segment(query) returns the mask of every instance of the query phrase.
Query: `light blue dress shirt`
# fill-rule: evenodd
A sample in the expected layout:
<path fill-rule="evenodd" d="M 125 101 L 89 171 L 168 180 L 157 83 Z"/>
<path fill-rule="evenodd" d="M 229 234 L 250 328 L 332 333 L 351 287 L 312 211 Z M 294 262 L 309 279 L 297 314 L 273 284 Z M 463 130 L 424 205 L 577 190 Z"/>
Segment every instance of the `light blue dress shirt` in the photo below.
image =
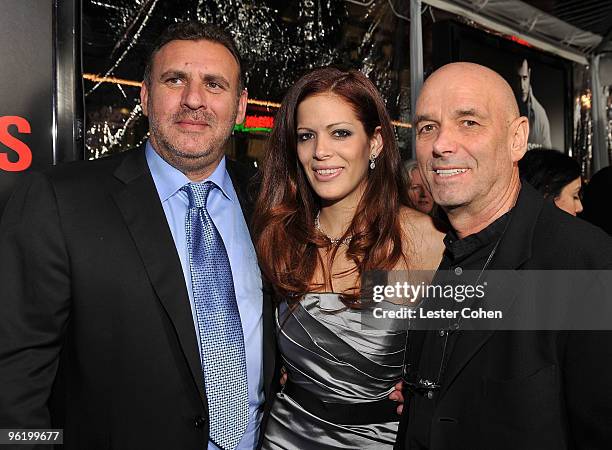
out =
<path fill-rule="evenodd" d="M 247 368 L 249 407 L 249 423 L 237 449 L 254 449 L 257 443 L 262 414 L 262 405 L 264 400 L 263 385 L 263 341 L 262 310 L 263 300 L 261 274 L 258 266 L 255 252 L 239 201 L 231 180 L 226 170 L 225 157 L 206 181 L 212 181 L 220 188 L 211 190 L 207 203 L 207 209 L 225 244 L 232 272 L 237 303 L 241 319 L 244 337 Z M 185 226 L 188 203 L 187 194 L 179 189 L 190 181 L 184 174 L 163 160 L 147 141 L 145 153 L 147 162 L 163 207 L 181 263 L 189 297 L 196 336 L 199 343 L 199 332 L 192 290 Z M 217 446 L 209 441 L 208 450 L 218 450 Z"/>

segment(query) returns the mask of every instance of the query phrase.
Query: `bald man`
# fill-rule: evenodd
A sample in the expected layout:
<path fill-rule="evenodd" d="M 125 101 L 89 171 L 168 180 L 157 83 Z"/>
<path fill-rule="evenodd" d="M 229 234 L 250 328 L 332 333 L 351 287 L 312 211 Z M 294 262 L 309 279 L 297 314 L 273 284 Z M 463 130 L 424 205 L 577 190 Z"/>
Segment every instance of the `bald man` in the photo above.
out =
<path fill-rule="evenodd" d="M 443 450 L 521 450 L 598 449 L 609 448 L 612 437 L 612 342 L 610 332 L 524 331 L 464 331 L 451 322 L 448 328 L 411 333 L 408 354 L 406 403 L 397 448 Z M 417 103 L 414 127 L 416 131 L 416 150 L 420 171 L 436 202 L 447 214 L 453 229 L 445 237 L 445 253 L 438 272 L 462 273 L 467 269 L 482 274 L 485 270 L 546 269 L 612 269 L 612 240 L 600 230 L 559 210 L 520 179 L 517 163 L 528 149 L 529 119 L 520 116 L 512 89 L 498 73 L 476 64 L 454 63 L 440 68 L 427 79 Z"/>

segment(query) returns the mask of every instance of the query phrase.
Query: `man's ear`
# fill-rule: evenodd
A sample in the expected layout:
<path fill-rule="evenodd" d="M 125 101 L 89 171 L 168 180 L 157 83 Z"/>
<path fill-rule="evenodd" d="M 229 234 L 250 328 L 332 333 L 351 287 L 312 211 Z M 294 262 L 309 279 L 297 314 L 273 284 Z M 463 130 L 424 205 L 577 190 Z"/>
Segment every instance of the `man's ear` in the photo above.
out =
<path fill-rule="evenodd" d="M 382 151 L 384 147 L 384 141 L 381 132 L 381 126 L 376 127 L 372 136 L 370 139 L 370 155 L 375 155 L 373 156 L 378 157 Z"/>
<path fill-rule="evenodd" d="M 510 124 L 509 131 L 509 143 L 512 161 L 515 162 L 520 161 L 526 152 L 528 147 L 529 127 L 529 122 L 527 118 L 523 116 L 517 118 Z"/>
<path fill-rule="evenodd" d="M 141 85 L 140 94 L 140 100 L 143 113 L 146 116 L 148 116 L 148 91 L 147 82 L 143 81 Z"/>
<path fill-rule="evenodd" d="M 246 115 L 248 95 L 246 87 L 241 93 L 238 102 L 237 113 L 235 123 L 237 124 L 241 124 L 244 122 Z"/>

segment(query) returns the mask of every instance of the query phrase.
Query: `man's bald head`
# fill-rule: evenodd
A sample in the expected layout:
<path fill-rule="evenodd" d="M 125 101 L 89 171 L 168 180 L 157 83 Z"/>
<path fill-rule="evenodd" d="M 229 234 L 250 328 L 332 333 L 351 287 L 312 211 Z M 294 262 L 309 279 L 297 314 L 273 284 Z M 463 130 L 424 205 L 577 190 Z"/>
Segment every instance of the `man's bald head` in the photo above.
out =
<path fill-rule="evenodd" d="M 513 199 L 520 186 L 517 163 L 526 150 L 529 127 L 527 118 L 519 116 L 519 110 L 512 88 L 499 74 L 481 65 L 461 62 L 446 65 L 434 72 L 426 81 L 418 98 L 415 112 L 416 152 L 422 176 L 429 188 L 435 201 L 446 210 L 455 229 L 459 231 L 457 223 L 473 223 L 464 227 L 471 231 L 488 222 L 502 210 L 507 211 L 509 199 Z"/>
<path fill-rule="evenodd" d="M 498 106 L 509 122 L 519 117 L 519 110 L 513 90 L 506 80 L 496 72 L 484 66 L 478 64 L 466 62 L 457 62 L 445 65 L 432 73 L 427 79 L 424 84 L 419 98 L 422 98 L 427 89 L 439 89 L 441 85 L 452 88 L 456 84 L 465 86 L 470 85 L 480 91 L 483 96 L 487 96 L 493 104 Z"/>

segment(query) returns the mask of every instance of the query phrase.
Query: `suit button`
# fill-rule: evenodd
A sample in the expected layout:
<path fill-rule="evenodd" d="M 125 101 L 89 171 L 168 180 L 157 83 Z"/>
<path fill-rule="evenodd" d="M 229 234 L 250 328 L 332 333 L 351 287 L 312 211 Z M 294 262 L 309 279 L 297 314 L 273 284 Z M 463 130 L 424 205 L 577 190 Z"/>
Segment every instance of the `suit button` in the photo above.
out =
<path fill-rule="evenodd" d="M 433 397 L 434 396 L 433 391 L 429 390 L 426 394 L 426 397 L 431 400 Z"/>
<path fill-rule="evenodd" d="M 207 422 L 207 419 L 201 416 L 197 416 L 194 421 L 194 426 L 197 428 L 201 428 L 205 426 Z"/>

